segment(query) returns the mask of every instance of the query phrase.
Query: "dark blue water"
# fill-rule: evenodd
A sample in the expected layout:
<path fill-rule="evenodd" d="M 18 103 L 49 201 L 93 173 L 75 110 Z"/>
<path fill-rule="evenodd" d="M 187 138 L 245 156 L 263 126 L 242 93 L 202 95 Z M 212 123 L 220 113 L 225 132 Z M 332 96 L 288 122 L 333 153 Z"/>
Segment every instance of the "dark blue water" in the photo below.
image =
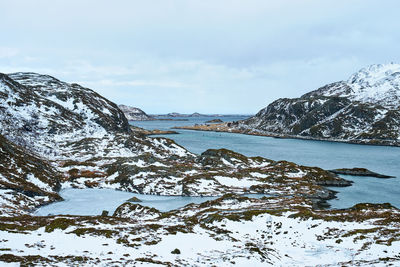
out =
<path fill-rule="evenodd" d="M 290 139 L 284 139 L 227 133 L 206 132 L 185 130 L 175 130 L 181 134 L 163 136 L 172 139 L 189 150 L 198 154 L 210 148 L 227 148 L 248 156 L 260 156 L 275 160 L 286 160 L 309 166 L 316 166 L 326 169 L 342 168 L 363 167 L 379 173 L 396 176 L 392 179 L 381 179 L 370 177 L 342 176 L 355 182 L 353 186 L 345 188 L 331 188 L 339 192 L 336 199 L 329 202 L 333 208 L 345 208 L 361 202 L 379 203 L 388 202 L 400 208 L 400 148 L 396 147 L 360 145 L 330 142 Z M 174 126 L 200 124 L 215 118 L 205 117 L 197 117 L 195 118 L 186 118 L 190 121 L 155 121 L 131 122 L 134 125 L 148 129 L 169 129 Z M 224 121 L 228 121 L 244 119 L 246 117 L 218 117 Z"/>

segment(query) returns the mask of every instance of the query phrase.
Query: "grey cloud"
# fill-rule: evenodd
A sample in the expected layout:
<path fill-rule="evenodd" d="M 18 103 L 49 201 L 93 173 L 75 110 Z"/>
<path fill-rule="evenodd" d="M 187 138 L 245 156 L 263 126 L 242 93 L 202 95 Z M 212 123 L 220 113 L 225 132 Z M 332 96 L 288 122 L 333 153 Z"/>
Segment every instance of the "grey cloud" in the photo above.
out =
<path fill-rule="evenodd" d="M 79 81 L 115 101 L 142 107 L 149 113 L 176 111 L 187 112 L 205 112 L 254 113 L 278 97 L 294 97 L 327 83 L 346 78 L 360 68 L 372 63 L 400 62 L 400 56 L 397 51 L 400 38 L 398 12 L 400 5 L 399 1 L 345 0 L 328 1 L 312 0 L 293 1 L 237 0 L 220 0 L 186 1 L 182 0 L 116 1 L 93 0 L 79 1 L 22 0 L 18 1 L 4 0 L 0 5 L 0 72 L 27 71 L 45 72 L 71 82 Z"/>

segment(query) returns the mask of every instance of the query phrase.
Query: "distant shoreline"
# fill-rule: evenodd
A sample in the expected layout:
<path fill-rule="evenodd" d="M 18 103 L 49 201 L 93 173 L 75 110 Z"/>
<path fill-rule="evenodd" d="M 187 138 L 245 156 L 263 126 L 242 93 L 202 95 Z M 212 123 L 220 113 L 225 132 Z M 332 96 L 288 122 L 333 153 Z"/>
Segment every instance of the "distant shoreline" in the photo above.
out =
<path fill-rule="evenodd" d="M 223 132 L 230 133 L 242 134 L 247 135 L 260 136 L 276 138 L 285 139 L 296 139 L 314 141 L 319 141 L 340 143 L 344 143 L 360 145 L 385 146 L 400 147 L 400 144 L 394 144 L 389 141 L 372 140 L 368 142 L 360 140 L 343 140 L 323 138 L 317 138 L 301 136 L 293 135 L 286 135 L 270 133 L 265 133 L 259 132 L 255 130 L 244 129 L 240 129 L 232 127 L 227 126 L 227 123 L 222 123 L 218 124 L 204 124 L 200 125 L 186 126 L 172 127 L 172 129 L 190 130 L 199 131 Z"/>
<path fill-rule="evenodd" d="M 166 117 L 170 118 L 177 117 L 250 117 L 255 115 L 253 114 L 197 114 L 187 114 L 176 113 L 172 114 L 152 114 L 148 115 L 151 116 L 154 118 L 161 118 Z"/>
<path fill-rule="evenodd" d="M 189 118 L 212 118 L 233 117 L 239 117 L 248 118 L 254 115 L 233 114 L 199 114 L 201 115 L 185 114 L 173 115 L 163 114 L 157 115 L 151 114 L 149 119 L 133 120 L 129 120 L 129 122 L 144 121 L 189 121 Z"/>

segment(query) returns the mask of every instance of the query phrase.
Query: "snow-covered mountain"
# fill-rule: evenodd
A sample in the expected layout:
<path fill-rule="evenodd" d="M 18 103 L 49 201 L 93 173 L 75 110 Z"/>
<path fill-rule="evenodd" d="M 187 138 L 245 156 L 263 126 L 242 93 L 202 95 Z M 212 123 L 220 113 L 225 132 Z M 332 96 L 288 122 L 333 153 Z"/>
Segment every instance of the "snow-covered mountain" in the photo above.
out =
<path fill-rule="evenodd" d="M 400 106 L 400 64 L 392 64 L 381 65 L 383 64 L 372 65 L 353 74 L 348 80 L 332 84 L 306 94 L 302 97 L 321 96 L 327 96 L 346 97 L 354 101 L 359 101 L 363 103 L 379 104 L 388 108 L 396 108 Z"/>
<path fill-rule="evenodd" d="M 58 80 L 50 76 L 31 73 L 15 73 L 7 75 L 0 74 L 0 122 L 1 126 L 0 133 L 10 140 L 21 146 L 33 148 L 37 151 L 41 150 L 54 151 L 61 141 L 76 139 L 96 135 L 104 135 L 108 132 L 127 133 L 131 130 L 128 122 L 123 114 L 116 105 L 91 90 L 76 84 L 69 84 Z"/>
<path fill-rule="evenodd" d="M 368 144 L 395 145 L 400 145 L 400 64 L 386 64 L 384 65 L 372 65 L 355 73 L 346 81 L 341 81 L 327 85 L 304 95 L 299 98 L 289 99 L 278 99 L 257 113 L 254 117 L 240 122 L 236 127 L 246 131 L 251 131 L 280 136 L 307 138 Z"/>
<path fill-rule="evenodd" d="M 138 108 L 124 105 L 119 105 L 120 110 L 124 113 L 126 118 L 130 121 L 139 121 L 154 120 L 154 118 L 148 115 L 142 110 Z"/>

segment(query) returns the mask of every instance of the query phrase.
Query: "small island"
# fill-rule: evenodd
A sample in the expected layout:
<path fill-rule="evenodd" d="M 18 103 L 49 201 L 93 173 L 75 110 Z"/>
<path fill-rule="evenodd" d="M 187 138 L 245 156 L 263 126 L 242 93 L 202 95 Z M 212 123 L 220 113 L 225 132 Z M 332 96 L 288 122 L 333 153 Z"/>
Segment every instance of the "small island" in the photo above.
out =
<path fill-rule="evenodd" d="M 211 120 L 205 122 L 207 123 L 220 123 L 224 122 L 220 119 L 215 119 Z"/>
<path fill-rule="evenodd" d="M 393 176 L 385 175 L 374 172 L 369 170 L 365 168 L 343 168 L 339 169 L 334 169 L 329 171 L 336 174 L 348 175 L 359 176 L 366 176 L 380 178 L 396 178 Z"/>
<path fill-rule="evenodd" d="M 178 132 L 170 130 L 161 130 L 157 129 L 149 130 L 139 127 L 130 125 L 132 132 L 145 135 L 153 135 L 170 134 L 179 134 Z"/>
<path fill-rule="evenodd" d="M 141 202 L 143 201 L 138 198 L 134 196 L 132 197 L 126 201 L 133 202 Z"/>

